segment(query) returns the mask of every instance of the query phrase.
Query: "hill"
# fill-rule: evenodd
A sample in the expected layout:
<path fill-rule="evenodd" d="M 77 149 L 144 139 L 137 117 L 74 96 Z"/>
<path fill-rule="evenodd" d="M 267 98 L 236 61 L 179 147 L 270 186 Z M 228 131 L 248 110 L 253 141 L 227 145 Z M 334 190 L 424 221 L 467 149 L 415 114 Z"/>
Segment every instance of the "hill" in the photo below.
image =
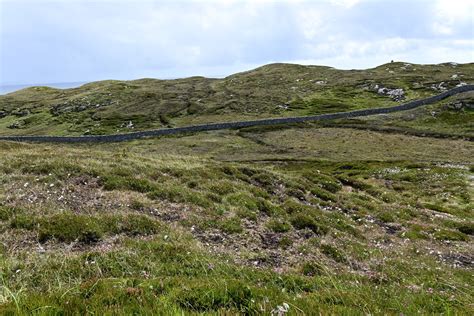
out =
<path fill-rule="evenodd" d="M 365 70 L 339 70 L 328 67 L 285 64 L 272 64 L 221 79 L 209 79 L 200 77 L 172 80 L 143 79 L 131 81 L 104 81 L 87 84 L 78 88 L 61 90 L 45 87 L 34 87 L 0 96 L 0 135 L 69 135 L 106 134 L 203 123 L 273 117 L 308 115 L 394 105 L 398 102 L 416 99 L 432 95 L 464 83 L 473 84 L 474 64 L 459 64 L 419 65 L 396 62 Z"/>
<path fill-rule="evenodd" d="M 65 144 L 20 143 L 0 141 L 0 266 L 2 273 L 0 313 L 5 314 L 271 314 L 473 314 L 474 162 L 472 91 L 451 97 L 435 104 L 399 113 L 324 122 L 222 130 L 137 140 L 121 143 Z M 416 65 L 393 63 L 367 70 L 344 71 L 323 67 L 276 64 L 221 79 L 192 78 L 168 81 L 146 79 L 129 82 L 110 81 L 93 83 L 74 89 L 29 88 L 1 97 L 2 134 L 64 134 L 104 133 L 215 121 L 312 114 L 391 105 L 429 95 L 465 82 L 473 83 L 473 64 Z M 21 122 L 18 128 L 7 128 L 13 122 Z M 134 128 L 120 127 L 131 120 Z"/>

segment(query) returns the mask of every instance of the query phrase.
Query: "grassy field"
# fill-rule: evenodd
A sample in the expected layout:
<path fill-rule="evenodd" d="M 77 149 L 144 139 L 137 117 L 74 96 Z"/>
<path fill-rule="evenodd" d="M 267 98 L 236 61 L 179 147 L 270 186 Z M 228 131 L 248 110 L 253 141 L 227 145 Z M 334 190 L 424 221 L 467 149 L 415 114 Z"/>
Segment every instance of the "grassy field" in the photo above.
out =
<path fill-rule="evenodd" d="M 472 94 L 466 93 L 431 106 L 402 113 L 331 122 L 208 132 L 111 144 L 73 145 L 0 142 L 0 314 L 64 315 L 83 314 L 184 314 L 188 315 L 243 314 L 306 315 L 321 314 L 473 314 L 474 211 L 474 143 L 468 139 L 472 133 Z M 50 125 L 48 120 L 14 131 L 28 133 L 70 133 L 63 125 Z M 201 113 L 173 117 L 171 124 L 183 124 L 212 118 Z M 288 111 L 304 114 L 313 111 L 312 100 L 330 92 L 321 90 L 303 98 L 310 106 Z M 256 76 L 251 72 L 228 77 L 224 81 L 209 80 L 210 85 L 220 85 L 224 82 Z M 258 69 L 264 78 L 278 80 L 273 65 Z M 307 71 L 334 72 L 330 68 L 292 67 L 298 70 L 297 79 Z M 445 75 L 436 69 L 454 69 L 450 64 L 424 67 L 435 75 Z M 404 67 L 396 63 L 366 71 L 367 76 L 384 72 L 387 67 Z M 251 115 L 228 108 L 221 118 Z M 351 74 L 359 76 L 362 71 L 352 71 L 338 81 L 353 84 Z M 385 82 L 399 85 L 395 75 L 389 73 Z M 120 84 L 116 81 L 90 84 L 97 87 Z M 14 133 L 5 125 L 0 126 L 1 133 Z M 351 97 L 335 95 L 349 105 Z M 203 78 L 190 78 L 196 81 L 196 92 Z M 32 89 L 6 97 L 17 98 Z M 412 93 L 428 94 L 423 88 Z M 10 114 L 0 121 L 13 119 Z"/>
<path fill-rule="evenodd" d="M 217 132 L 108 145 L 78 146 L 1 143 L 1 222 L 2 312 L 37 313 L 162 313 L 269 313 L 288 303 L 290 314 L 333 313 L 472 313 L 472 256 L 474 169 L 472 162 L 474 143 L 461 140 L 436 139 L 336 128 L 305 127 L 251 133 L 259 139 L 251 139 L 240 131 Z"/>

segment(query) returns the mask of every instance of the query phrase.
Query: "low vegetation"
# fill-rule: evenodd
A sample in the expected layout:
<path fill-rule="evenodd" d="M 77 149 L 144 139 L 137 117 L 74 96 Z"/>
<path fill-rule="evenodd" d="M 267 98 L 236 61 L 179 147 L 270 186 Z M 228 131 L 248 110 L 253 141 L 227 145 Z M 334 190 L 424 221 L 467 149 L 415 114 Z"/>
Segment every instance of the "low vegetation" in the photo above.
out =
<path fill-rule="evenodd" d="M 402 116 L 394 115 L 358 120 L 331 122 L 331 126 L 307 124 L 211 132 L 140 140 L 116 144 L 79 144 L 73 145 L 0 142 L 0 314 L 274 314 L 472 314 L 473 281 L 474 173 L 474 144 L 468 140 L 471 109 L 452 110 L 453 102 L 470 100 L 468 93 L 432 106 L 435 111 L 452 111 L 452 122 L 459 115 L 461 124 L 443 130 L 444 136 L 420 135 L 394 129 L 435 130 L 436 122 L 427 118 L 430 114 L 419 109 L 412 113 L 420 123 L 408 126 Z M 279 65 L 218 80 L 194 78 L 173 82 L 183 91 L 189 88 L 184 82 L 192 83 L 195 93 L 201 93 L 201 82 L 207 82 L 211 87 L 242 82 L 249 91 L 265 79 L 278 78 Z M 369 78 L 387 72 L 385 85 L 402 86 L 415 71 L 397 77 L 384 69 L 404 65 L 395 63 L 371 70 L 347 72 L 347 86 L 363 73 Z M 300 113 L 310 113 L 318 98 L 333 98 L 349 103 L 351 91 L 339 84 L 337 93 L 309 94 L 296 100 Z M 7 100 L 20 99 L 25 93 L 66 94 L 118 85 L 133 96 L 126 87 L 133 83 L 103 82 L 61 92 L 40 88 L 7 95 Z M 423 68 L 436 80 L 452 71 L 464 71 L 465 78 L 472 74 L 471 65 L 459 65 L 459 70 L 447 64 Z M 164 117 L 160 124 L 179 124 L 206 117 L 200 108 L 192 108 L 193 114 Z M 336 72 L 330 68 L 295 67 L 289 74 L 288 86 L 307 71 Z M 43 131 L 65 133 L 70 131 L 46 121 Z M 169 81 L 141 80 L 132 84 L 169 85 Z M 230 102 L 223 110 L 223 118 L 234 110 Z M 54 115 L 61 116 L 62 107 L 55 107 Z M 335 77 L 317 77 L 329 83 Z M 12 131 L 1 125 L 0 131 L 6 134 Z M 429 93 L 420 88 L 416 96 Z M 133 88 L 137 94 L 144 93 L 140 88 Z M 260 104 L 263 113 L 269 109 Z M 0 121 L 11 119 L 11 113 Z M 77 124 L 78 131 L 86 125 Z"/>

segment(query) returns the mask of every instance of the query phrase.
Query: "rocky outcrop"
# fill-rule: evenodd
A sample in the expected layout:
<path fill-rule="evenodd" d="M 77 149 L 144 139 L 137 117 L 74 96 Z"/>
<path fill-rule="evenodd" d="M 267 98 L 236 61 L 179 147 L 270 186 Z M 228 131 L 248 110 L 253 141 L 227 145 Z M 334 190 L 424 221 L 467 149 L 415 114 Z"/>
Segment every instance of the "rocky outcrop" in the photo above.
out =
<path fill-rule="evenodd" d="M 380 95 L 389 97 L 393 100 L 399 102 L 397 101 L 401 101 L 405 99 L 405 91 L 401 88 L 390 88 L 386 87 L 381 84 L 375 84 L 371 83 L 373 84 L 365 84 L 361 86 L 361 88 L 367 91 L 371 91 L 375 92 Z"/>
<path fill-rule="evenodd" d="M 431 89 L 436 90 L 434 91 L 442 92 L 447 91 L 448 87 L 447 83 L 443 82 L 439 82 L 441 83 L 433 84 L 431 85 Z"/>
<path fill-rule="evenodd" d="M 404 99 L 405 99 L 405 94 L 403 89 L 399 88 L 395 89 L 391 89 L 383 87 L 384 88 L 378 88 L 377 91 L 378 94 L 381 95 L 389 96 L 391 98 L 395 101 L 400 101 Z"/>

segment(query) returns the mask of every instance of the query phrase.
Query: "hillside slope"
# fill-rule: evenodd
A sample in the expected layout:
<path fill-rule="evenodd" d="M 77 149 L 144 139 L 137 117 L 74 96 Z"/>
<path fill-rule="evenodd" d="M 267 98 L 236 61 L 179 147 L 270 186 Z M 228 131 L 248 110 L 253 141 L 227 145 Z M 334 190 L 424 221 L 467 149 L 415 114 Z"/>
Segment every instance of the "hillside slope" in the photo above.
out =
<path fill-rule="evenodd" d="M 309 115 L 365 108 L 395 105 L 399 102 L 430 96 L 460 84 L 474 82 L 474 64 L 417 65 L 405 63 L 391 63 L 367 70 L 339 70 L 328 67 L 285 64 L 272 64 L 221 79 L 209 79 L 200 77 L 172 80 L 143 79 L 131 81 L 104 81 L 87 84 L 78 88 L 62 90 L 44 87 L 35 87 L 0 96 L 0 135 L 66 135 L 109 134 L 163 127 L 180 126 L 209 122 L 251 119 L 280 116 Z"/>
<path fill-rule="evenodd" d="M 178 137 L 168 137 L 115 144 L 73 145 L 24 144 L 0 142 L 0 233 L 3 300 L 0 304 L 0 313 L 41 313 L 152 314 L 208 314 L 267 313 L 288 305 L 292 314 L 320 312 L 326 314 L 448 313 L 472 314 L 472 302 L 474 167 L 472 159 L 474 144 L 463 140 L 424 138 L 339 128 L 307 127 L 262 130 L 218 131 Z"/>

